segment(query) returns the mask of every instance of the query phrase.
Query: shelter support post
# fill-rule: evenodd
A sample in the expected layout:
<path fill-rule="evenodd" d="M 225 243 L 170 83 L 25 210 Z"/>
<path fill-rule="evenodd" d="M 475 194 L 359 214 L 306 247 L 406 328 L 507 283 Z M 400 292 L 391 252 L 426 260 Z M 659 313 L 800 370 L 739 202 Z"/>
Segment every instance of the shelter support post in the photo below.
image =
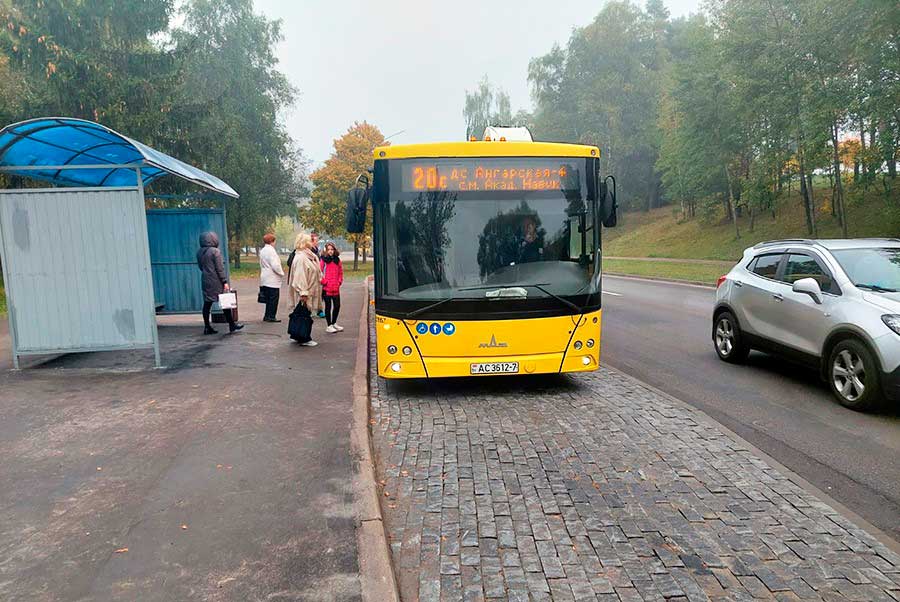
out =
<path fill-rule="evenodd" d="M 152 334 L 155 363 L 156 368 L 162 368 L 161 361 L 155 301 L 151 293 L 149 318 L 151 322 L 150 326 Z M 140 212 L 142 217 L 142 226 L 140 230 L 142 238 L 142 245 L 145 251 L 146 257 L 146 277 L 149 283 L 150 291 L 154 291 L 153 279 L 152 275 L 148 233 L 146 211 L 144 210 Z M 146 207 L 145 192 L 140 166 L 135 168 L 142 207 Z"/>

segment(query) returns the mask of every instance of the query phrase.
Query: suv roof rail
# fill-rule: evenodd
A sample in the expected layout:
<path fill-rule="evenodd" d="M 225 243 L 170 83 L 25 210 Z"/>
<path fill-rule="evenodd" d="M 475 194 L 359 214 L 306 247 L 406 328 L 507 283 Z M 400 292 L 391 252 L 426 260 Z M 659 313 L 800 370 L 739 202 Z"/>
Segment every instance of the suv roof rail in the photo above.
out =
<path fill-rule="evenodd" d="M 752 248 L 760 248 L 768 246 L 777 245 L 788 243 L 816 244 L 814 240 L 809 239 L 794 238 L 792 239 L 784 239 L 764 241 L 758 243 Z"/>

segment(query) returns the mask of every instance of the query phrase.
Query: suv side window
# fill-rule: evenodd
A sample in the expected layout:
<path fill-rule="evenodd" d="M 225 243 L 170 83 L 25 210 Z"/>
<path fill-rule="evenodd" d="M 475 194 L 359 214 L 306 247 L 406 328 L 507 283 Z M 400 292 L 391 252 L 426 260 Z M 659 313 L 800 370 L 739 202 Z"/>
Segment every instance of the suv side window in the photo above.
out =
<path fill-rule="evenodd" d="M 813 278 L 818 282 L 820 289 L 824 292 L 839 294 L 836 286 L 831 275 L 812 257 L 808 255 L 794 254 L 790 254 L 786 260 L 784 272 L 780 280 L 791 285 L 798 280 L 806 278 Z"/>
<path fill-rule="evenodd" d="M 774 280 L 783 254 L 779 253 L 775 254 L 762 255 L 755 258 L 748 267 L 749 270 L 760 276 Z"/>

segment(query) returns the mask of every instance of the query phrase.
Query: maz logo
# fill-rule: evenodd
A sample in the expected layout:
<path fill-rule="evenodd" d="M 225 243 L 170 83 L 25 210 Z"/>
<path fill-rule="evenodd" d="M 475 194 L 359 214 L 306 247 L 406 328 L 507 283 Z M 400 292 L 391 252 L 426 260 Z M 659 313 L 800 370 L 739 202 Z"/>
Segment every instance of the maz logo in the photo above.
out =
<path fill-rule="evenodd" d="M 509 345 L 505 342 L 497 342 L 495 337 L 493 334 L 489 343 L 480 343 L 478 348 L 505 348 Z"/>

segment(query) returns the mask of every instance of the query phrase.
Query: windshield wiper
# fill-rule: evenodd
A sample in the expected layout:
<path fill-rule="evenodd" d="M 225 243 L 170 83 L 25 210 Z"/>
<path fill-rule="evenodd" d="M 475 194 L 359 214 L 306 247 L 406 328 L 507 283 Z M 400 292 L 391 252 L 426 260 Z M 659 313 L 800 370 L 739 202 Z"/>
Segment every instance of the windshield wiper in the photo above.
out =
<path fill-rule="evenodd" d="M 545 288 L 541 285 L 537 284 L 520 286 L 530 286 L 536 288 L 551 297 L 574 310 L 578 312 L 583 312 L 583 309 L 577 305 L 551 292 Z"/>
<path fill-rule="evenodd" d="M 465 300 L 468 298 L 452 297 L 447 297 L 449 298 L 442 299 L 436 302 L 420 308 L 406 314 L 406 319 L 411 319 L 428 311 L 436 308 L 446 303 L 453 301 L 461 300 Z"/>
<path fill-rule="evenodd" d="M 855 284 L 856 287 L 871 290 L 875 292 L 898 292 L 897 289 L 882 287 L 878 285 L 863 283 L 861 284 Z"/>

